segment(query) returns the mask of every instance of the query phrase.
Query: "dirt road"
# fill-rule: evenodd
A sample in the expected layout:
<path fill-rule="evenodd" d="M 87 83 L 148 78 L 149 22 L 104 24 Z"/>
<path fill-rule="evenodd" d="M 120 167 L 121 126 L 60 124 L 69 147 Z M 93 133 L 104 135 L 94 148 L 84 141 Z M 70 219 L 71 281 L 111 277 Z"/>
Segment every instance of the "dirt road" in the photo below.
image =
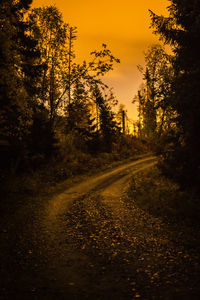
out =
<path fill-rule="evenodd" d="M 88 299 L 101 300 L 113 298 L 122 299 L 188 299 L 183 288 L 182 270 L 180 264 L 184 253 L 180 246 L 177 246 L 173 236 L 169 232 L 161 221 L 145 213 L 133 205 L 129 208 L 126 204 L 126 196 L 125 192 L 128 186 L 130 177 L 134 174 L 154 165 L 156 161 L 155 157 L 151 157 L 123 165 L 98 176 L 90 177 L 85 181 L 75 185 L 45 202 L 43 206 L 35 205 L 31 214 L 26 208 L 21 214 L 21 220 L 12 226 L 3 233 L 7 236 L 4 248 L 5 258 L 3 265 L 3 282 L 1 290 L 2 299 Z M 172 284 L 174 274 L 176 274 L 176 285 Z M 174 263 L 173 259 L 177 256 L 181 258 Z M 167 263 L 171 258 L 171 264 Z M 177 267 L 179 268 L 177 276 Z"/>

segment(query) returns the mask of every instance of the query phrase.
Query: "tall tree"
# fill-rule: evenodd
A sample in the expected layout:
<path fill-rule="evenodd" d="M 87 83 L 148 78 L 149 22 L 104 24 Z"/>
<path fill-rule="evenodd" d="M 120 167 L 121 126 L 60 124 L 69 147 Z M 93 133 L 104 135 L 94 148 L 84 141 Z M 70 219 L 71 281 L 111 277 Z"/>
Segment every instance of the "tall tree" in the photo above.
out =
<path fill-rule="evenodd" d="M 43 73 L 43 79 L 41 85 L 41 101 L 48 103 L 50 114 L 50 119 L 53 124 L 60 105 L 63 106 L 63 102 L 65 102 L 66 110 L 68 115 L 71 113 L 67 110 L 71 108 L 73 90 L 78 80 L 84 80 L 86 85 L 90 85 L 95 83 L 102 84 L 100 77 L 112 69 L 114 62 L 119 62 L 119 60 L 115 58 L 105 44 L 102 45 L 102 50 L 98 51 L 93 51 L 91 54 L 91 61 L 87 62 L 85 61 L 81 64 L 76 63 L 74 40 L 75 41 L 77 37 L 77 31 L 76 27 L 72 27 L 65 23 L 62 18 L 62 15 L 55 6 L 46 6 L 48 7 L 37 8 L 33 9 L 28 18 L 32 28 L 31 34 L 39 41 L 38 45 L 42 55 L 42 61 L 47 66 Z"/>
<path fill-rule="evenodd" d="M 167 111 L 166 107 L 167 99 L 171 85 L 172 78 L 173 74 L 173 70 L 171 64 L 171 56 L 166 53 L 161 45 L 157 44 L 150 47 L 145 53 L 145 68 L 139 66 L 139 69 L 142 73 L 144 82 L 140 90 L 137 98 L 139 105 L 139 112 L 140 124 L 141 122 L 141 116 L 143 120 L 143 136 L 149 140 L 155 142 L 155 139 L 160 137 L 163 132 L 164 127 L 165 127 Z"/>
<path fill-rule="evenodd" d="M 68 65 L 67 74 L 68 92 L 68 103 L 70 106 L 71 102 L 71 87 L 73 79 L 72 71 L 73 65 L 75 68 L 74 64 L 74 60 L 75 56 L 74 51 L 74 41 L 77 37 L 77 32 L 76 27 L 71 27 L 69 28 L 68 41 Z M 76 78 L 75 84 L 77 89 L 77 86 L 79 78 Z"/>
<path fill-rule="evenodd" d="M 74 87 L 72 96 L 71 97 L 71 103 L 69 104 L 70 108 L 68 106 L 67 125 L 67 131 L 72 131 L 77 133 L 83 137 L 87 139 L 94 130 L 95 129 L 94 120 L 92 117 L 90 109 L 91 101 L 89 94 L 89 93 L 81 79 L 77 79 L 77 80 Z"/>
<path fill-rule="evenodd" d="M 95 95 L 97 105 L 99 109 L 99 115 L 100 125 L 99 132 L 101 136 L 103 139 L 103 151 L 107 152 L 111 152 L 113 144 L 116 138 L 116 133 L 119 132 L 119 128 L 115 119 L 114 113 L 112 112 L 111 107 L 109 104 L 109 98 L 107 99 L 103 97 L 102 93 L 97 85 L 94 88 L 94 97 Z"/>
<path fill-rule="evenodd" d="M 63 22 L 62 15 L 55 6 L 48 6 L 40 8 L 42 7 L 32 9 L 28 16 L 28 20 L 31 26 L 30 35 L 38 40 L 38 48 L 41 53 L 41 61 L 45 66 L 44 71 L 43 69 L 42 79 L 40 83 L 41 91 L 39 99 L 41 103 L 47 107 L 49 111 L 49 119 L 51 130 L 53 130 L 56 116 L 60 103 L 60 99 L 61 91 L 63 87 L 66 74 L 67 47 L 67 43 L 68 25 Z"/>
<path fill-rule="evenodd" d="M 8 0 L 2 0 L 0 6 L 0 17 L 1 21 L 0 38 L 0 100 L 1 104 L 0 119 L 0 135 L 8 138 L 11 144 L 22 143 L 21 142 L 29 132 L 32 121 L 33 105 L 38 89 L 37 83 L 40 75 L 41 69 L 39 63 L 40 52 L 36 49 L 37 42 L 28 35 L 29 26 L 24 20 L 24 16 L 30 7 L 31 0 L 18 1 Z"/>
<path fill-rule="evenodd" d="M 183 0 L 170 0 L 171 4 L 168 9 L 169 13 L 169 17 L 157 16 L 151 11 L 152 25 L 155 29 L 155 33 L 159 35 L 164 42 L 171 45 L 174 53 L 173 65 L 175 72 L 174 80 L 172 84 L 171 99 L 169 103 L 176 115 L 175 121 L 177 125 L 171 137 L 169 147 L 163 151 L 163 155 L 165 170 L 168 173 L 184 186 L 200 186 L 200 143 L 199 139 L 200 125 L 200 87 L 199 83 L 200 79 L 200 46 L 199 42 L 200 32 L 200 0 L 194 0 L 189 1 Z"/>
<path fill-rule="evenodd" d="M 55 6 L 46 6 L 48 7 L 37 8 L 33 9 L 28 16 L 28 20 L 31 26 L 30 36 L 38 39 L 38 48 L 41 53 L 41 62 L 45 66 L 40 83 L 41 91 L 38 101 L 49 111 L 49 147 L 53 142 L 56 131 L 56 120 L 60 120 L 60 116 L 65 114 L 67 126 L 67 132 L 76 130 L 83 131 L 83 124 L 85 121 L 85 130 L 89 132 L 92 126 L 88 110 L 88 98 L 87 93 L 91 93 L 91 86 L 96 84 L 105 86 L 101 80 L 101 77 L 112 69 L 114 62 L 120 62 L 112 54 L 105 44 L 102 45 L 102 49 L 91 53 L 91 59 L 88 63 L 84 60 L 82 64 L 76 64 L 75 47 L 74 43 L 77 37 L 77 32 L 76 27 L 72 27 L 63 22 L 62 15 Z"/>
<path fill-rule="evenodd" d="M 120 104 L 119 107 L 118 112 L 116 114 L 116 116 L 115 116 L 118 123 L 121 129 L 124 134 L 128 131 L 127 120 L 127 111 L 124 104 Z"/>

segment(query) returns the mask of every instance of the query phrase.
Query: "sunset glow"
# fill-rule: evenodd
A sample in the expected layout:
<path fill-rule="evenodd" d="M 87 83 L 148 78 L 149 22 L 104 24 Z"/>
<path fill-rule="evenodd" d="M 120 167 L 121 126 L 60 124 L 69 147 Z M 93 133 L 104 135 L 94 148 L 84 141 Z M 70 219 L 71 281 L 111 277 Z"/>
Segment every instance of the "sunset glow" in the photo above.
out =
<path fill-rule="evenodd" d="M 129 117 L 133 119 L 137 119 L 137 109 L 131 102 L 141 82 L 141 77 L 136 65 L 144 63 L 144 57 L 143 53 L 147 48 L 150 45 L 158 42 L 158 38 L 152 34 L 152 29 L 149 28 L 150 24 L 150 19 L 148 9 L 150 9 L 156 13 L 161 14 L 165 14 L 168 1 L 150 0 L 137 1 L 129 0 L 120 1 L 108 0 L 103 0 L 100 2 L 89 0 L 76 0 L 66 2 L 62 0 L 33 0 L 33 6 L 36 7 L 55 4 L 62 13 L 65 22 L 77 27 L 78 31 L 78 38 L 76 42 L 76 49 L 77 61 L 81 62 L 89 57 L 89 53 L 95 49 L 99 49 L 102 43 L 106 43 L 113 54 L 121 60 L 120 65 L 116 65 L 113 71 L 106 75 L 104 82 L 114 88 L 114 92 L 120 103 L 125 104 L 128 110 Z"/>

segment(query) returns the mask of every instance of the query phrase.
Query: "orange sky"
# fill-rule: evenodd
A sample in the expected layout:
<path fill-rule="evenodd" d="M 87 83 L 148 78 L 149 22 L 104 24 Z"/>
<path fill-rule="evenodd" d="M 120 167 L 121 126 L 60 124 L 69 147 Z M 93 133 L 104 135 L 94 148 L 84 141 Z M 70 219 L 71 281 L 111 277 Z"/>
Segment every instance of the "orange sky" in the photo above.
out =
<path fill-rule="evenodd" d="M 90 52 L 101 47 L 101 43 L 106 43 L 108 47 L 116 57 L 120 58 L 121 63 L 115 67 L 114 71 L 112 71 L 105 77 L 104 82 L 114 89 L 115 94 L 120 102 L 126 105 L 129 117 L 133 119 L 137 119 L 137 109 L 131 102 L 133 97 L 136 93 L 141 81 L 141 76 L 137 69 L 137 64 L 144 64 L 144 57 L 143 53 L 149 45 L 157 42 L 158 38 L 152 34 L 152 30 L 149 29 L 150 21 L 148 8 L 158 14 L 166 14 L 166 8 L 169 4 L 168 0 L 116 0 L 102 0 L 98 1 L 92 0 L 72 0 L 68 1 L 60 0 L 34 0 L 32 4 L 36 7 L 46 5 L 55 4 L 62 13 L 65 22 L 73 26 L 78 27 L 78 38 L 76 42 L 77 55 L 77 59 L 82 61 L 88 57 Z"/>

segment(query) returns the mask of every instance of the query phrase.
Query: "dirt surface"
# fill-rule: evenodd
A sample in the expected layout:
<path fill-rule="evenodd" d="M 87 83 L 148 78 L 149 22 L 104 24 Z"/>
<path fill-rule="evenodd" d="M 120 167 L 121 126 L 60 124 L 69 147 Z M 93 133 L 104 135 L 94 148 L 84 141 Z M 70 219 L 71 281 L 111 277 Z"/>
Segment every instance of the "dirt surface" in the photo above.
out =
<path fill-rule="evenodd" d="M 197 299 L 198 273 L 198 262 L 194 257 L 191 263 L 188 254 L 181 242 L 181 238 L 175 234 L 159 219 L 149 215 L 134 205 L 126 205 L 126 192 L 131 175 L 154 165 L 156 161 L 155 157 L 150 157 L 123 165 L 98 176 L 90 177 L 86 180 L 43 202 L 39 199 L 33 204 L 28 204 L 16 214 L 12 216 L 12 222 L 3 222 L 2 227 L 2 270 L 1 299 L 100 299 L 144 299 Z M 189 282 L 189 287 L 184 284 Z M 187 271 L 184 270 L 187 263 Z"/>

